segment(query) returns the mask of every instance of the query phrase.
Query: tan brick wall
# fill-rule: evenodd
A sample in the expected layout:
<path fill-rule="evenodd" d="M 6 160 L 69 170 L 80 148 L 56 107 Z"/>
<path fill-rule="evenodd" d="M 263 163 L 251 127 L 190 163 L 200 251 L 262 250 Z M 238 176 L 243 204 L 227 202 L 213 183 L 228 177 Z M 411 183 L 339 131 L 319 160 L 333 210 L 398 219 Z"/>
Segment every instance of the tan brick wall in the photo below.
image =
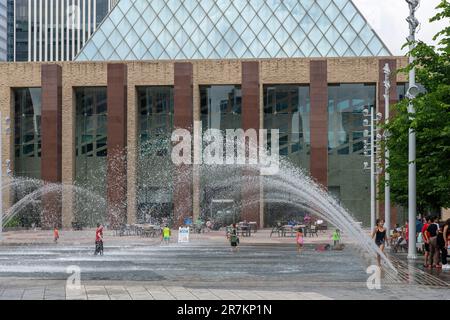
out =
<path fill-rule="evenodd" d="M 196 60 L 192 61 L 193 65 L 194 76 L 194 83 L 197 83 L 198 85 L 211 84 L 221 85 L 230 84 L 241 84 L 241 60 Z"/>
<path fill-rule="evenodd" d="M 63 88 L 62 123 L 63 130 L 62 145 L 62 179 L 64 184 L 72 184 L 75 177 L 75 152 L 74 148 L 75 134 L 75 113 L 73 91 L 73 87 L 82 86 L 106 86 L 106 62 L 88 62 L 84 63 L 62 62 L 63 70 Z M 128 204 L 128 218 L 132 223 L 136 206 L 135 197 L 136 191 L 136 160 L 137 132 L 138 128 L 135 89 L 138 85 L 173 85 L 173 62 L 169 61 L 153 62 L 126 62 L 128 66 Z M 0 63 L 0 109 L 2 113 L 3 126 L 6 113 L 11 117 L 11 128 L 14 128 L 14 111 L 11 99 L 11 87 L 40 87 L 40 63 Z M 193 60 L 194 84 L 194 119 L 200 120 L 200 108 L 199 85 L 206 84 L 241 84 L 241 60 Z M 260 59 L 261 111 L 263 107 L 263 97 L 262 85 L 280 83 L 309 83 L 309 67 L 311 59 Z M 361 82 L 378 83 L 378 58 L 328 58 L 328 83 L 354 83 Z M 3 141 L 3 155 L 1 165 L 5 173 L 5 159 L 11 159 L 13 168 L 13 130 L 8 137 L 3 129 L 2 135 Z M 70 192 L 63 192 L 63 221 L 67 227 L 71 221 L 72 203 L 73 197 Z M 194 214 L 199 213 L 199 207 L 200 187 L 197 173 L 194 177 Z M 395 57 L 399 68 L 407 65 L 408 61 L 406 57 Z M 400 73 L 397 77 L 397 82 L 407 82 L 407 76 Z M 263 111 L 259 122 L 263 125 Z M 4 199 L 10 199 L 8 194 Z"/>
<path fill-rule="evenodd" d="M 264 84 L 301 84 L 310 82 L 310 76 L 309 71 L 310 59 L 270 59 L 266 60 L 261 60 L 261 65 L 260 69 L 261 75 L 261 83 Z"/>
<path fill-rule="evenodd" d="M 6 160 L 10 159 L 10 168 L 14 173 L 14 109 L 12 92 L 11 88 L 26 87 L 41 87 L 41 68 L 39 63 L 0 63 L 0 107 L 1 115 L 0 119 L 2 129 L 0 133 L 2 141 L 2 154 L 0 166 L 3 177 L 6 177 L 6 173 L 7 169 Z M 3 214 L 10 207 L 12 199 L 12 194 L 10 189 L 5 189 L 3 192 Z M 9 126 L 10 130 L 8 135 L 5 130 L 8 126 L 5 120 L 8 116 L 10 120 Z M 4 179 L 3 183 L 7 183 L 7 178 Z"/>
<path fill-rule="evenodd" d="M 74 91 L 74 87 L 106 86 L 106 64 L 93 62 L 81 63 L 66 62 L 62 64 L 62 80 L 63 84 L 62 93 L 62 130 L 63 134 L 62 139 L 62 183 L 68 185 L 73 185 L 75 178 L 76 167 L 75 166 L 75 145 L 76 113 Z M 62 221 L 64 228 L 69 228 L 73 219 L 74 195 L 69 188 L 65 188 L 63 192 Z"/>

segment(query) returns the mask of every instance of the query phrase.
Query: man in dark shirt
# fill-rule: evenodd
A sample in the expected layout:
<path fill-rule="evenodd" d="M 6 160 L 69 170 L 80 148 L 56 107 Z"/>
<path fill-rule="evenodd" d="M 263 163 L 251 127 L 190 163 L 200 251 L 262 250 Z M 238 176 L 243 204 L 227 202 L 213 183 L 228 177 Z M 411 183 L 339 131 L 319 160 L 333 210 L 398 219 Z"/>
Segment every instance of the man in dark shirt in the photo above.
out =
<path fill-rule="evenodd" d="M 436 221 L 436 217 L 432 217 L 430 220 L 430 223 L 427 229 L 427 230 L 429 237 L 429 244 L 430 248 L 429 259 L 429 265 L 431 265 L 431 267 L 438 267 L 439 265 L 439 249 L 437 245 L 437 236 L 439 228 L 438 224 L 434 221 Z"/>

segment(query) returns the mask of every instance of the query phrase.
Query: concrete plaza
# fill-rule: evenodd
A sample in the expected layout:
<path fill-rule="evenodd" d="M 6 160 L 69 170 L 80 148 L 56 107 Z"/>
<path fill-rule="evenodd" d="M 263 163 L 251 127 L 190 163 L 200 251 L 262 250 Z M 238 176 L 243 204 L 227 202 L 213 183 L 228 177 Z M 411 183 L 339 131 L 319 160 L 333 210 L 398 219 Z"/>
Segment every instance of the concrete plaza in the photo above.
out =
<path fill-rule="evenodd" d="M 161 245 L 159 238 L 144 238 L 133 236 L 118 237 L 108 230 L 105 234 L 105 255 L 93 256 L 93 230 L 77 232 L 62 230 L 59 244 L 53 244 L 51 232 L 39 231 L 5 233 L 0 250 L 0 299 L 80 299 L 84 300 L 103 299 L 180 299 L 193 300 L 200 299 L 241 300 L 370 299 L 450 299 L 448 284 L 448 271 L 426 273 L 420 269 L 420 260 L 413 266 L 406 264 L 403 254 L 391 255 L 391 260 L 400 272 L 395 278 L 388 272 L 382 274 L 381 290 L 368 290 L 366 283 L 369 276 L 366 272 L 367 263 L 348 238 L 343 240 L 349 244 L 343 251 L 315 251 L 316 244 L 331 242 L 329 232 L 321 233 L 318 237 L 306 238 L 303 253 L 297 253 L 294 238 L 270 236 L 270 230 L 261 230 L 249 237 L 241 237 L 240 252 L 232 252 L 222 231 L 191 235 L 191 243 L 177 244 L 175 233 L 170 245 Z M 80 287 L 65 287 L 69 277 L 73 276 L 73 265 L 80 270 Z"/>

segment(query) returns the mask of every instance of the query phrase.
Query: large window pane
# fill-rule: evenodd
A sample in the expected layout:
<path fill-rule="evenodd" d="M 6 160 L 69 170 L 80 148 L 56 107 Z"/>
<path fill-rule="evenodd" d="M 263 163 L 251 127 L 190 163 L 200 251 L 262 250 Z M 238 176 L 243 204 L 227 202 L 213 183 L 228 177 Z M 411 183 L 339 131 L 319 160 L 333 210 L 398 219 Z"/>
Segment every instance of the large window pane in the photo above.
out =
<path fill-rule="evenodd" d="M 240 213 L 239 211 L 241 198 L 241 170 L 232 165 L 220 165 L 212 166 L 202 165 L 200 174 L 201 196 L 201 215 L 204 217 L 211 217 L 220 223 L 229 223 L 235 220 L 239 221 Z M 237 85 L 211 85 L 211 86 L 200 86 L 200 100 L 201 116 L 203 131 L 210 129 L 221 129 L 225 138 L 225 129 L 242 129 L 241 116 L 241 87 Z M 228 188 L 222 184 L 225 179 L 235 182 L 236 188 Z M 224 199 L 232 200 L 233 203 L 216 203 L 215 200 L 222 200 Z M 233 205 L 236 209 L 232 209 Z"/>
<path fill-rule="evenodd" d="M 328 176 L 329 192 L 335 195 L 358 221 L 362 221 L 366 225 L 370 224 L 370 180 L 368 172 L 363 170 L 363 163 L 368 160 L 363 154 L 363 109 L 375 105 L 376 86 L 372 84 L 341 84 L 339 85 L 329 85 L 328 90 L 328 161 Z"/>
<path fill-rule="evenodd" d="M 19 88 L 13 89 L 14 113 L 14 148 L 15 152 L 14 157 L 14 175 L 19 177 L 41 179 L 41 88 Z M 14 222 L 24 227 L 30 227 L 33 223 L 37 226 L 40 226 L 41 207 L 40 198 L 34 201 L 30 201 L 17 215 Z M 21 184 L 16 188 L 13 189 L 13 201 L 14 203 L 33 192 L 39 187 L 39 183 L 35 185 L 31 183 L 29 184 Z"/>
<path fill-rule="evenodd" d="M 286 159 L 300 168 L 309 171 L 310 164 L 310 109 L 309 86 L 274 84 L 264 86 L 264 128 L 268 130 L 268 145 L 270 148 L 270 129 L 279 129 L 279 155 Z M 289 220 L 289 214 L 296 210 L 289 208 L 277 203 L 271 203 L 270 201 L 265 204 L 265 222 L 267 226 L 272 226 L 278 221 Z M 270 198 L 270 194 L 266 194 L 265 199 Z"/>
<path fill-rule="evenodd" d="M 172 191 L 173 171 L 171 157 L 171 144 L 170 140 L 173 129 L 173 110 L 174 106 L 173 97 L 173 87 L 165 86 L 154 86 L 150 87 L 137 87 L 137 103 L 139 115 L 139 127 L 138 132 L 139 140 L 139 144 L 137 168 L 137 204 L 138 208 L 137 213 L 137 221 L 142 223 L 147 222 L 153 222 L 152 219 L 173 218 Z"/>
<path fill-rule="evenodd" d="M 75 184 L 90 191 L 93 195 L 97 195 L 106 199 L 107 135 L 107 96 L 105 87 L 85 87 L 74 89 L 76 105 L 76 135 L 75 139 L 76 161 L 76 169 Z M 87 199 L 85 195 L 80 192 L 76 192 L 76 202 L 74 218 L 75 222 L 82 222 L 87 226 L 94 226 L 97 222 L 105 220 L 106 214 L 106 206 L 102 206 L 99 202 L 92 206 L 86 206 L 86 200 L 94 201 L 95 196 Z"/>

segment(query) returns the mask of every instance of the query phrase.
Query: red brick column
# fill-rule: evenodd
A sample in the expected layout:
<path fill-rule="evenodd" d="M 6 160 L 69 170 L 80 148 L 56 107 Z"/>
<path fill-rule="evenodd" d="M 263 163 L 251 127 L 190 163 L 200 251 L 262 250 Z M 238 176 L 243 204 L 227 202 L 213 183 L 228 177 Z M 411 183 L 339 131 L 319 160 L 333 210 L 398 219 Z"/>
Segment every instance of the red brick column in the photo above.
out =
<path fill-rule="evenodd" d="M 113 63 L 107 65 L 107 148 L 108 152 L 107 159 L 107 192 L 108 214 L 110 225 L 114 228 L 118 227 L 121 223 L 126 223 L 127 215 L 126 207 L 127 199 L 127 169 L 126 158 L 127 136 L 127 64 Z"/>
<path fill-rule="evenodd" d="M 328 189 L 328 94 L 327 71 L 327 60 L 312 60 L 310 64 L 310 131 L 311 141 L 310 164 L 310 171 L 313 178 L 324 187 Z"/>
<path fill-rule="evenodd" d="M 41 70 L 42 103 L 41 126 L 41 137 L 42 141 L 41 158 L 41 177 L 47 183 L 61 183 L 62 179 L 62 67 L 56 64 L 42 65 Z M 42 199 L 43 209 L 43 215 L 42 228 L 52 228 L 55 226 L 61 227 L 62 224 L 61 189 L 44 194 Z"/>
<path fill-rule="evenodd" d="M 174 129 L 188 129 L 192 135 L 193 129 L 193 67 L 191 63 L 185 62 L 176 62 L 174 65 Z M 184 217 L 193 216 L 193 170 L 192 165 L 180 165 L 175 168 L 174 177 L 173 195 L 174 217 L 175 226 L 179 226 L 183 224 Z"/>
<path fill-rule="evenodd" d="M 385 75 L 383 70 L 386 63 L 388 63 L 391 71 L 391 81 L 390 96 L 389 101 L 391 106 L 398 102 L 396 77 L 397 61 L 394 59 L 379 59 L 379 70 L 378 93 L 378 102 L 377 104 L 378 108 L 378 112 L 382 113 L 384 120 L 385 114 L 385 100 L 384 95 L 385 89 L 384 85 Z M 393 228 L 397 222 L 397 207 L 393 206 L 391 200 L 391 228 Z M 379 214 L 380 218 L 385 218 L 385 209 L 384 202 L 385 201 L 381 200 L 378 202 L 379 206 Z M 392 112 L 390 112 L 390 117 L 392 117 Z M 384 175 L 384 172 L 381 174 Z"/>
<path fill-rule="evenodd" d="M 247 61 L 242 63 L 242 122 L 243 130 L 253 129 L 260 130 L 260 94 L 259 71 L 259 61 Z M 243 170 L 242 199 L 244 205 L 242 209 L 241 220 L 245 220 L 257 223 L 260 228 L 260 204 L 259 206 L 260 195 L 259 190 L 255 190 L 256 186 L 260 186 L 259 181 L 259 177 L 249 170 Z"/>

